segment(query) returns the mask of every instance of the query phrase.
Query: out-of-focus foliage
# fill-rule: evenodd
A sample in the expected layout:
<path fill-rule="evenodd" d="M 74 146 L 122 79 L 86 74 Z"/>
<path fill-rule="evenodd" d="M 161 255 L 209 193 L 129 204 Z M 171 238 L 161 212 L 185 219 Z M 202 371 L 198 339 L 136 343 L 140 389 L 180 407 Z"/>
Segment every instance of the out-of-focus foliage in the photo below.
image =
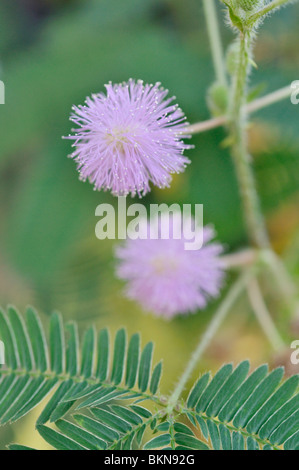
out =
<path fill-rule="evenodd" d="M 165 380 L 172 384 L 201 332 L 209 320 L 215 304 L 206 311 L 187 318 L 178 318 L 171 323 L 142 315 L 138 306 L 125 300 L 121 294 L 122 284 L 115 280 L 113 254 L 115 242 L 99 242 L 94 235 L 96 205 L 104 201 L 117 204 L 109 193 L 95 193 L 88 183 L 79 182 L 74 162 L 65 157 L 71 152 L 69 143 L 60 138 L 71 130 L 68 118 L 72 104 L 82 103 L 88 94 L 104 90 L 103 85 L 110 80 L 117 82 L 133 77 L 149 82 L 161 81 L 175 96 L 191 123 L 209 118 L 205 95 L 214 77 L 201 2 L 197 0 L 83 0 L 70 1 L 56 0 L 3 0 L 0 5 L 0 78 L 6 85 L 6 104 L 0 106 L 0 298 L 2 305 L 13 301 L 21 308 L 31 301 L 48 314 L 54 307 L 64 312 L 66 317 L 79 319 L 80 324 L 94 320 L 99 326 L 108 325 L 113 329 L 124 323 L 130 332 L 141 329 L 145 340 L 156 339 L 159 356 L 166 358 Z M 260 190 L 274 244 L 280 252 L 286 250 L 294 272 L 299 276 L 298 234 L 299 162 L 298 117 L 299 106 L 293 106 L 286 100 L 252 117 L 250 140 Z M 246 244 L 235 176 L 228 152 L 222 144 L 226 134 L 221 128 L 192 138 L 196 149 L 187 153 L 193 162 L 183 175 L 175 176 L 170 190 L 154 190 L 144 199 L 144 203 L 157 202 L 203 203 L 205 223 L 213 223 L 222 241 L 230 251 Z M 253 71 L 251 87 L 264 83 L 264 92 L 272 91 L 299 78 L 298 32 L 299 6 L 295 4 L 265 22 L 256 46 L 257 71 Z M 249 355 L 255 365 L 269 358 L 269 349 L 253 320 L 249 319 L 246 301 L 239 303 L 232 322 L 228 320 L 201 367 L 217 367 L 226 360 L 239 360 Z M 273 309 L 278 324 L 287 336 L 290 330 L 280 304 L 273 302 Z M 226 46 L 233 39 L 230 31 L 223 25 L 222 33 Z M 11 441 L 11 436 L 4 436 L 3 442 Z"/>

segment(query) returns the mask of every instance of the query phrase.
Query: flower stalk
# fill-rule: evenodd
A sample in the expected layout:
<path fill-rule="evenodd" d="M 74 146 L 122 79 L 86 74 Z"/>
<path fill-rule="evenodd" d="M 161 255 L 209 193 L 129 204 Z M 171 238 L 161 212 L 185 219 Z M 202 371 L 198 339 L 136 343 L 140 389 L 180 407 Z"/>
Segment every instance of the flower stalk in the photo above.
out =
<path fill-rule="evenodd" d="M 253 278 L 249 280 L 247 288 L 248 296 L 254 313 L 261 327 L 269 341 L 271 345 L 275 351 L 279 351 L 285 348 L 285 344 L 279 332 L 274 323 L 265 303 L 263 296 L 258 283 L 256 279 Z"/>
<path fill-rule="evenodd" d="M 245 105 L 245 113 L 250 114 L 265 108 L 271 105 L 279 102 L 290 97 L 292 90 L 290 84 L 280 89 L 265 95 Z M 188 126 L 185 130 L 186 133 L 191 134 L 196 134 L 200 133 L 216 128 L 226 125 L 228 121 L 228 116 L 224 115 L 218 117 L 192 124 Z"/>

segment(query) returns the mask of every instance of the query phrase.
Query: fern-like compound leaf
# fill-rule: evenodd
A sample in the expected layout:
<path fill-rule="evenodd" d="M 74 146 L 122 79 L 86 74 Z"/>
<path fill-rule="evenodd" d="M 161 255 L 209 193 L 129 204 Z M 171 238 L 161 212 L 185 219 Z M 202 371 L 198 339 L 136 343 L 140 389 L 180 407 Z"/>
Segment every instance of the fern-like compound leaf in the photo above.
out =
<path fill-rule="evenodd" d="M 73 450 L 155 449 L 168 450 L 240 450 L 299 449 L 299 413 L 298 374 L 283 381 L 283 368 L 278 368 L 270 372 L 266 364 L 249 374 L 250 364 L 245 360 L 235 367 L 231 364 L 224 364 L 216 374 L 205 373 L 196 381 L 185 401 L 181 399 L 172 407 L 166 397 L 160 397 L 159 388 L 163 364 L 159 362 L 153 367 L 153 343 L 149 342 L 142 350 L 140 335 L 135 333 L 129 340 L 124 329 L 117 331 L 113 340 L 106 328 L 97 333 L 94 327 L 87 328 L 80 342 L 77 325 L 72 321 L 64 325 L 60 313 L 51 314 L 47 335 L 38 315 L 32 307 L 27 309 L 25 318 L 12 306 L 5 311 L 0 310 L 0 337 L 5 345 L 6 364 L 0 368 L 0 424 L 14 422 L 32 410 L 51 393 L 36 423 L 37 431 L 54 449 Z M 16 450 L 31 450 L 23 445 L 13 444 L 8 448 Z"/>

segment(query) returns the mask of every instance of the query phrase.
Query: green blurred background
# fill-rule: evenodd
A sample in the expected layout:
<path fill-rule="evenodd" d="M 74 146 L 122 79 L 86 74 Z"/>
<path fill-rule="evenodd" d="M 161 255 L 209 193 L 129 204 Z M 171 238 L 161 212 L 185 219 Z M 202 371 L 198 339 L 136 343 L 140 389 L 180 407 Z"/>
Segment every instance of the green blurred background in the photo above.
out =
<path fill-rule="evenodd" d="M 169 392 L 216 307 L 215 301 L 205 312 L 167 322 L 142 313 L 139 307 L 122 296 L 123 285 L 114 278 L 114 242 L 97 240 L 94 234 L 96 205 L 104 201 L 116 204 L 111 194 L 94 192 L 88 183 L 79 182 L 74 162 L 66 157 L 70 152 L 70 143 L 60 138 L 70 132 L 69 114 L 72 105 L 82 103 L 87 95 L 103 90 L 103 85 L 110 80 L 117 82 L 133 77 L 148 82 L 159 81 L 174 94 L 191 123 L 210 118 L 206 102 L 206 92 L 213 79 L 213 71 L 201 0 L 0 0 L 0 78 L 6 85 L 6 104 L 0 107 L 0 304 L 14 303 L 21 311 L 30 303 L 43 313 L 45 324 L 52 309 L 61 311 L 65 319 L 76 319 L 82 329 L 93 322 L 99 327 L 108 326 L 113 330 L 123 325 L 131 332 L 140 331 L 144 341 L 154 340 L 156 344 L 156 359 L 164 358 L 163 392 Z M 255 115 L 250 127 L 250 144 L 264 211 L 275 249 L 286 258 L 292 271 L 299 277 L 299 108 L 287 100 Z M 203 203 L 205 223 L 213 223 L 228 253 L 246 246 L 246 239 L 234 173 L 228 152 L 220 146 L 225 136 L 222 128 L 192 138 L 196 148 L 188 153 L 192 161 L 184 174 L 175 177 L 169 190 L 154 189 L 144 200 L 145 204 L 162 202 Z M 298 40 L 299 4 L 285 9 L 265 22 L 256 46 L 255 57 L 259 68 L 252 73 L 252 87 L 260 86 L 264 94 L 299 79 L 299 59 Z M 215 369 L 225 361 L 238 361 L 249 356 L 254 366 L 268 360 L 272 364 L 285 360 L 274 355 L 253 316 L 246 298 L 242 298 L 223 326 L 207 352 L 198 370 Z M 44 445 L 32 430 L 37 411 L 13 426 L 0 429 L 0 447 L 4 448 L 7 442 L 15 441 L 40 448 Z M 268 297 L 271 312 L 288 342 L 296 334 L 279 300 Z M 222 20 L 222 34 L 225 45 L 229 45 L 234 36 Z M 223 16 L 223 8 L 218 2 L 219 18 Z M 229 276 L 226 289 L 231 281 Z"/>

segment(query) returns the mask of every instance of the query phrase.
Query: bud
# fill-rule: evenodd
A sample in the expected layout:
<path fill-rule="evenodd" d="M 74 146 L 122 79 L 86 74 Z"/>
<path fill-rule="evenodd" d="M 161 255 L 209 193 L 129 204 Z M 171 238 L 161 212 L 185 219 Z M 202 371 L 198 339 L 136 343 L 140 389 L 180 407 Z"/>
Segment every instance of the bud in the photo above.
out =
<path fill-rule="evenodd" d="M 220 116 L 226 113 L 228 105 L 228 91 L 226 86 L 216 82 L 209 88 L 208 93 L 207 99 L 208 105 L 212 115 L 216 116 Z"/>

